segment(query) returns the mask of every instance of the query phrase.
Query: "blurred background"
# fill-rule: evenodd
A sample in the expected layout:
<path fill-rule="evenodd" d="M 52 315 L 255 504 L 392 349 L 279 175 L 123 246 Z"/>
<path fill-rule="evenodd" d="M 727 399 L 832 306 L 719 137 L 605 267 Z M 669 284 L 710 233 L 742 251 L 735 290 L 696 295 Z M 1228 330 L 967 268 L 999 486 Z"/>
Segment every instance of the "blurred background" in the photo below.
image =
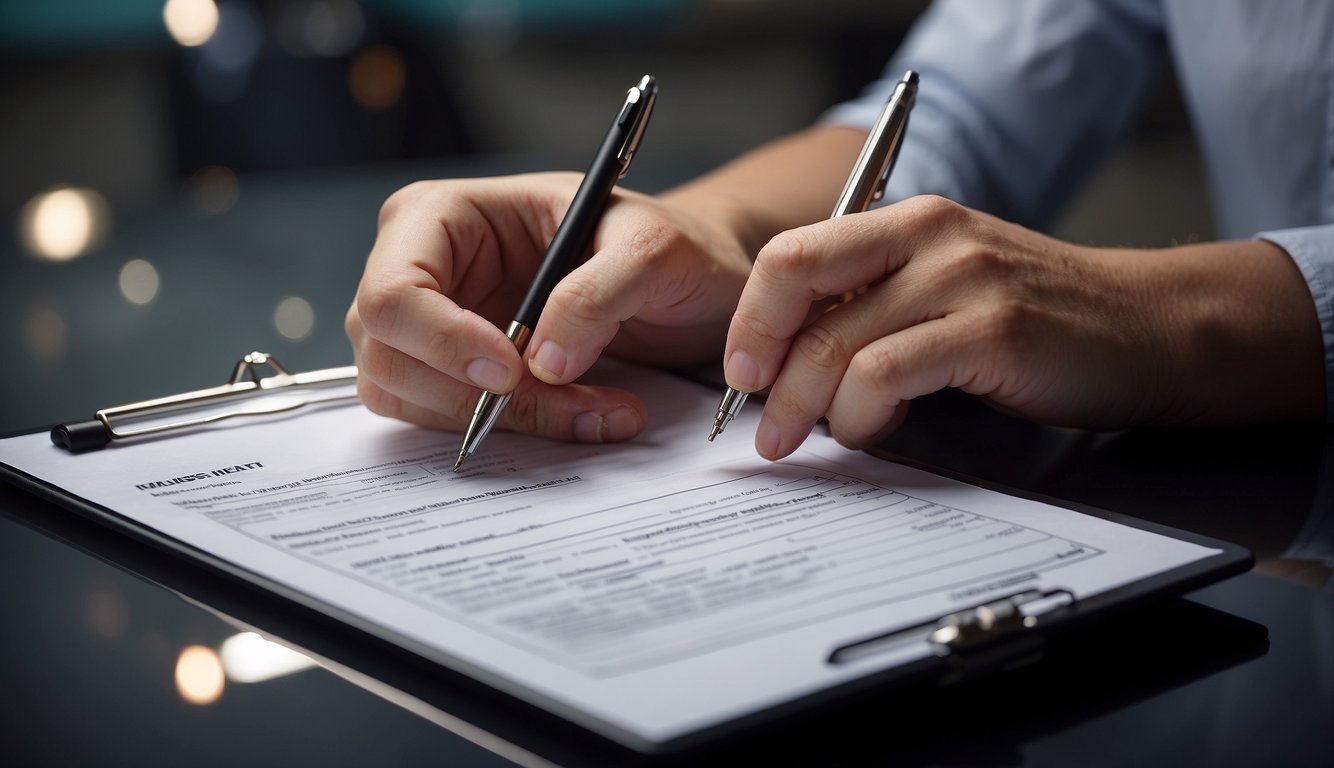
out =
<path fill-rule="evenodd" d="M 292 370 L 351 363 L 341 323 L 373 241 L 378 207 L 395 189 L 419 179 L 586 167 L 626 89 L 646 72 L 658 77 L 663 91 L 644 148 L 624 184 L 645 193 L 665 189 L 766 140 L 803 127 L 876 76 L 926 0 L 0 0 L 0 435 L 90 416 L 102 407 L 223 383 L 236 360 L 253 349 L 272 353 Z M 364 764 L 424 755 L 456 765 L 499 765 L 445 731 L 320 672 L 296 674 L 311 662 L 241 633 L 232 624 L 55 540 L 68 539 L 113 562 L 134 561 L 118 535 L 83 545 L 72 519 L 0 484 L 0 574 L 7 620 L 0 680 L 11 706 L 0 706 L 0 764 L 232 764 L 260 753 L 271 763 Z M 1001 431 L 996 440 L 976 401 L 944 402 L 969 417 L 904 430 L 889 449 L 981 476 L 1242 541 L 1293 573 L 1312 562 L 1320 548 L 1289 545 L 1326 541 L 1330 464 L 1324 433 L 1302 440 L 1148 432 L 1055 453 L 1052 432 Z M 1201 169 L 1169 72 L 1124 147 L 1054 224 L 1053 234 L 1079 242 L 1157 246 L 1212 237 Z M 1275 663 L 1251 669 L 1253 678 L 1289 680 L 1283 694 L 1315 683 L 1285 638 L 1327 648 L 1308 627 L 1284 635 L 1271 624 Z M 1255 745 L 1304 744 L 1321 735 L 1276 705 L 1277 721 Z M 1025 744 L 1022 753 L 1068 763 L 1072 741 L 1059 734 L 1044 747 Z M 1161 708 L 1141 710 L 1103 728 L 1116 734 L 1161 719 Z M 1301 603 L 1286 614 L 1319 624 L 1328 615 Z M 1002 742 L 987 762 L 1014 762 L 1019 751 Z M 1171 711 L 1207 710 L 1177 698 Z M 1215 527 L 1187 518 L 1203 508 Z M 1305 580 L 1328 585 L 1328 567 Z M 191 574 L 171 561 L 160 573 Z"/>
<path fill-rule="evenodd" d="M 585 167 L 623 90 L 647 72 L 658 76 L 663 94 L 645 147 L 625 185 L 651 193 L 688 178 L 759 143 L 810 124 L 827 106 L 854 95 L 875 76 L 926 2 L 868 3 L 849 0 L 154 0 L 0 2 L 0 355 L 0 433 L 88 415 L 100 407 L 223 382 L 235 360 L 252 349 L 268 351 L 293 370 L 342 364 L 352 359 L 340 325 L 373 238 L 377 207 L 391 191 L 415 179 Z M 1055 233 L 1078 241 L 1160 245 L 1210 236 L 1197 158 L 1170 79 L 1146 111 L 1131 145 L 1100 175 L 1057 225 Z"/>

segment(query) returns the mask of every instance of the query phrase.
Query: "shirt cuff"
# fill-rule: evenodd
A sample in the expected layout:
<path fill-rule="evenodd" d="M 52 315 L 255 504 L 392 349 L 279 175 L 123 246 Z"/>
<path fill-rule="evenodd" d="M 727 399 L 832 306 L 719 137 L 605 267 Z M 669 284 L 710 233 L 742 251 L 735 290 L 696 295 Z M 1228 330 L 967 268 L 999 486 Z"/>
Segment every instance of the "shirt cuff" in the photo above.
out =
<path fill-rule="evenodd" d="M 1316 312 L 1321 329 L 1324 346 L 1326 403 L 1326 422 L 1334 425 L 1334 292 L 1334 230 L 1334 225 L 1318 226 L 1263 232 L 1254 236 L 1280 246 L 1290 255 L 1306 281 L 1315 305 Z"/>

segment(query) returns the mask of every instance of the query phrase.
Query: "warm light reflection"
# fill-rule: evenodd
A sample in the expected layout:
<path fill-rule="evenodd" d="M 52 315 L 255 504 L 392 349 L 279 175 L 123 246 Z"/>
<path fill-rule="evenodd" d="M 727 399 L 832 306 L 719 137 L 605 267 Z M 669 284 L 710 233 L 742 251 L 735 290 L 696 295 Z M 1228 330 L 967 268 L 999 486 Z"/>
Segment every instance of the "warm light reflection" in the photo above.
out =
<path fill-rule="evenodd" d="M 201 45 L 209 40 L 217 29 L 219 18 L 219 12 L 214 0 L 167 0 L 163 9 L 163 19 L 170 34 L 180 45 L 192 47 Z"/>
<path fill-rule="evenodd" d="M 122 636 L 129 624 L 129 606 L 124 596 L 111 586 L 103 584 L 99 586 L 86 597 L 84 608 L 84 615 L 91 631 L 96 635 L 106 638 L 114 638 Z"/>
<path fill-rule="evenodd" d="M 159 291 L 159 279 L 158 272 L 150 262 L 142 259 L 132 259 L 125 264 L 120 271 L 118 279 L 118 285 L 121 293 L 126 300 L 133 304 L 144 305 L 153 301 Z"/>
<path fill-rule="evenodd" d="M 216 215 L 224 213 L 232 208 L 239 198 L 239 181 L 235 173 L 225 166 L 214 165 L 202 168 L 192 175 L 190 183 L 195 198 L 200 208 L 207 214 Z"/>
<path fill-rule="evenodd" d="M 178 692 L 184 700 L 191 704 L 206 705 L 213 703 L 221 696 L 225 685 L 224 671 L 218 655 L 211 649 L 203 646 L 193 645 L 183 649 L 178 658 L 175 670 L 175 681 Z"/>
<path fill-rule="evenodd" d="M 402 56 L 393 48 L 386 45 L 373 45 L 362 50 L 352 60 L 348 74 L 348 85 L 352 96 L 359 105 L 369 110 L 384 110 L 395 104 L 403 94 L 406 82 L 406 67 Z"/>
<path fill-rule="evenodd" d="M 312 307 L 309 302 L 302 298 L 293 296 L 282 299 L 275 309 L 273 316 L 273 322 L 276 329 L 283 337 L 293 341 L 299 341 L 305 339 L 312 332 L 315 322 L 315 315 Z"/>
<path fill-rule="evenodd" d="M 254 632 L 244 632 L 228 638 L 219 647 L 222 666 L 229 680 L 240 683 L 256 683 L 291 674 L 316 666 L 315 662 L 308 657 L 279 644 L 267 640 Z"/>
<path fill-rule="evenodd" d="M 92 189 L 60 186 L 33 197 L 25 204 L 20 214 L 20 237 L 26 249 L 39 258 L 52 261 L 66 261 L 81 255 L 99 243 L 109 227 L 110 219 L 109 208 L 104 197 Z"/>
<path fill-rule="evenodd" d="M 23 330 L 25 342 L 33 357 L 40 361 L 52 362 L 62 357 L 65 351 L 68 337 L 68 326 L 64 316 L 58 309 L 49 305 L 38 305 L 29 310 L 25 317 Z"/>

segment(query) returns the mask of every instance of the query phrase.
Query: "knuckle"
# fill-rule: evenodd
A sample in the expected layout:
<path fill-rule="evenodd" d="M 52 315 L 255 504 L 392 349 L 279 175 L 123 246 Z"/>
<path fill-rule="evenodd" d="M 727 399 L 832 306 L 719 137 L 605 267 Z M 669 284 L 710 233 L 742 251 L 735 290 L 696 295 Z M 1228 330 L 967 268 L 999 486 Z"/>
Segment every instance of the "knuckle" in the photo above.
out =
<path fill-rule="evenodd" d="M 985 242 L 972 241 L 952 255 L 944 267 L 944 279 L 953 283 L 963 283 L 977 285 L 1003 284 L 1011 279 L 1011 268 L 1002 249 Z"/>
<path fill-rule="evenodd" d="M 457 356 L 458 344 L 454 333 L 438 329 L 431 332 L 424 348 L 424 362 L 431 367 L 443 372 L 447 372 Z"/>
<path fill-rule="evenodd" d="M 845 339 L 831 328 L 817 324 L 806 328 L 794 341 L 794 349 L 802 358 L 823 370 L 845 369 L 849 356 L 849 346 Z"/>
<path fill-rule="evenodd" d="M 901 205 L 915 227 L 927 229 L 940 229 L 959 225 L 967 216 L 967 208 L 941 195 L 917 195 L 904 201 Z"/>
<path fill-rule="evenodd" d="M 425 181 L 418 181 L 407 185 L 390 194 L 381 206 L 377 220 L 378 226 L 382 226 L 405 209 L 413 208 L 434 194 L 437 186 L 437 182 Z"/>
<path fill-rule="evenodd" d="M 641 268 L 650 268 L 660 264 L 678 250 L 685 236 L 679 230 L 663 221 L 654 220 L 643 224 L 636 229 L 628 244 L 629 258 Z"/>
<path fill-rule="evenodd" d="M 357 383 L 357 392 L 360 399 L 367 409 L 378 415 L 390 418 L 400 418 L 402 411 L 402 401 L 384 390 L 365 377 L 359 377 Z"/>
<path fill-rule="evenodd" d="M 1027 358 L 1027 349 L 1036 326 L 1039 321 L 1035 309 L 1020 301 L 1012 299 L 1003 299 L 991 303 L 983 312 L 982 330 L 985 348 L 989 349 L 992 357 L 1004 367 L 1008 367 Z"/>
<path fill-rule="evenodd" d="M 821 414 L 811 414 L 805 404 L 798 399 L 785 395 L 771 395 L 765 402 L 765 409 L 766 415 L 774 418 L 777 422 L 787 424 L 799 424 L 817 419 Z"/>
<path fill-rule="evenodd" d="M 532 388 L 525 388 L 514 393 L 507 405 L 504 413 L 511 429 L 525 433 L 533 434 L 541 432 L 542 416 L 541 399 L 536 394 Z"/>
<path fill-rule="evenodd" d="M 756 339 L 766 342 L 775 342 L 780 340 L 779 332 L 773 323 L 749 312 L 739 311 L 733 317 L 732 326 L 734 331 L 739 331 L 739 339 Z"/>
<path fill-rule="evenodd" d="M 818 265 L 819 259 L 818 252 L 804 232 L 791 230 L 776 235 L 762 248 L 756 259 L 755 269 L 764 271 L 780 280 L 798 279 L 814 270 Z"/>
<path fill-rule="evenodd" d="M 403 294 L 400 288 L 379 281 L 369 279 L 364 280 L 356 298 L 355 309 L 361 324 L 371 336 L 380 337 L 392 333 L 397 324 L 403 304 Z"/>
<path fill-rule="evenodd" d="M 387 384 L 390 376 L 390 364 L 391 350 L 383 344 L 372 343 L 365 346 L 358 362 L 360 376 L 370 381 L 378 384 Z"/>
<path fill-rule="evenodd" d="M 862 391 L 878 392 L 887 400 L 897 400 L 893 393 L 900 391 L 907 373 L 900 356 L 891 354 L 886 350 L 875 348 L 869 348 L 860 351 L 850 362 L 847 375 L 854 382 L 860 384 Z"/>
<path fill-rule="evenodd" d="M 354 352 L 363 335 L 364 330 L 357 309 L 355 299 L 345 314 L 343 324 L 343 328 L 346 336 L 352 343 L 354 348 Z"/>
<path fill-rule="evenodd" d="M 573 321 L 580 325 L 594 324 L 605 315 L 604 300 L 599 286 L 593 281 L 572 275 L 563 282 L 554 303 L 559 305 L 559 316 L 568 321 Z"/>

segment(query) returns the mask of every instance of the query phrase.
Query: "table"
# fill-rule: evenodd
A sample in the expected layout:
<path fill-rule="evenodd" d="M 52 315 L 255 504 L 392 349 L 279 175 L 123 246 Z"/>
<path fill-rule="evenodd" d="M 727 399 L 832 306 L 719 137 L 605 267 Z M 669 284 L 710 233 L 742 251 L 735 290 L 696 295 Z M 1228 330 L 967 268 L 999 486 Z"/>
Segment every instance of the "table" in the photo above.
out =
<path fill-rule="evenodd" d="M 0 486 L 0 570 L 6 631 L 0 634 L 0 690 L 5 690 L 0 749 L 3 764 L 271 764 L 630 765 L 641 764 L 912 765 L 968 764 L 1072 765 L 1329 765 L 1334 751 L 1334 433 L 1320 426 L 1227 430 L 1139 430 L 1109 435 L 1039 427 L 1000 414 L 963 395 L 944 393 L 918 401 L 905 427 L 877 451 L 1011 489 L 1103 508 L 1242 543 L 1257 554 L 1257 571 L 1054 639 L 1040 663 L 947 687 L 877 692 L 677 758 L 650 760 L 619 748 L 449 672 L 428 666 L 353 630 L 150 548 L 8 486 Z M 26 261 L 6 237 L 0 255 L 10 267 L 0 292 L 0 351 L 10 363 L 0 384 L 0 433 L 88 415 L 97 407 L 223 382 L 236 358 L 255 347 L 273 353 L 292 369 L 331 366 L 351 361 L 340 323 L 373 238 L 375 211 L 388 192 L 414 178 L 551 167 L 533 159 L 507 158 L 474 165 L 384 167 L 242 178 L 237 203 L 223 214 L 203 214 L 186 196 L 150 210 L 123 214 L 104 248 L 66 265 Z M 216 649 L 248 628 L 299 647 L 321 663 L 257 683 L 227 679 L 209 704 L 174 678 L 186 648 Z M 153 302 L 132 305 L 115 290 L 119 272 L 133 258 L 153 263 L 161 282 Z M 307 303 L 314 328 L 300 338 L 285 336 L 273 320 L 280 302 L 295 295 Z M 645 165 L 641 188 L 660 188 L 684 170 Z"/>

